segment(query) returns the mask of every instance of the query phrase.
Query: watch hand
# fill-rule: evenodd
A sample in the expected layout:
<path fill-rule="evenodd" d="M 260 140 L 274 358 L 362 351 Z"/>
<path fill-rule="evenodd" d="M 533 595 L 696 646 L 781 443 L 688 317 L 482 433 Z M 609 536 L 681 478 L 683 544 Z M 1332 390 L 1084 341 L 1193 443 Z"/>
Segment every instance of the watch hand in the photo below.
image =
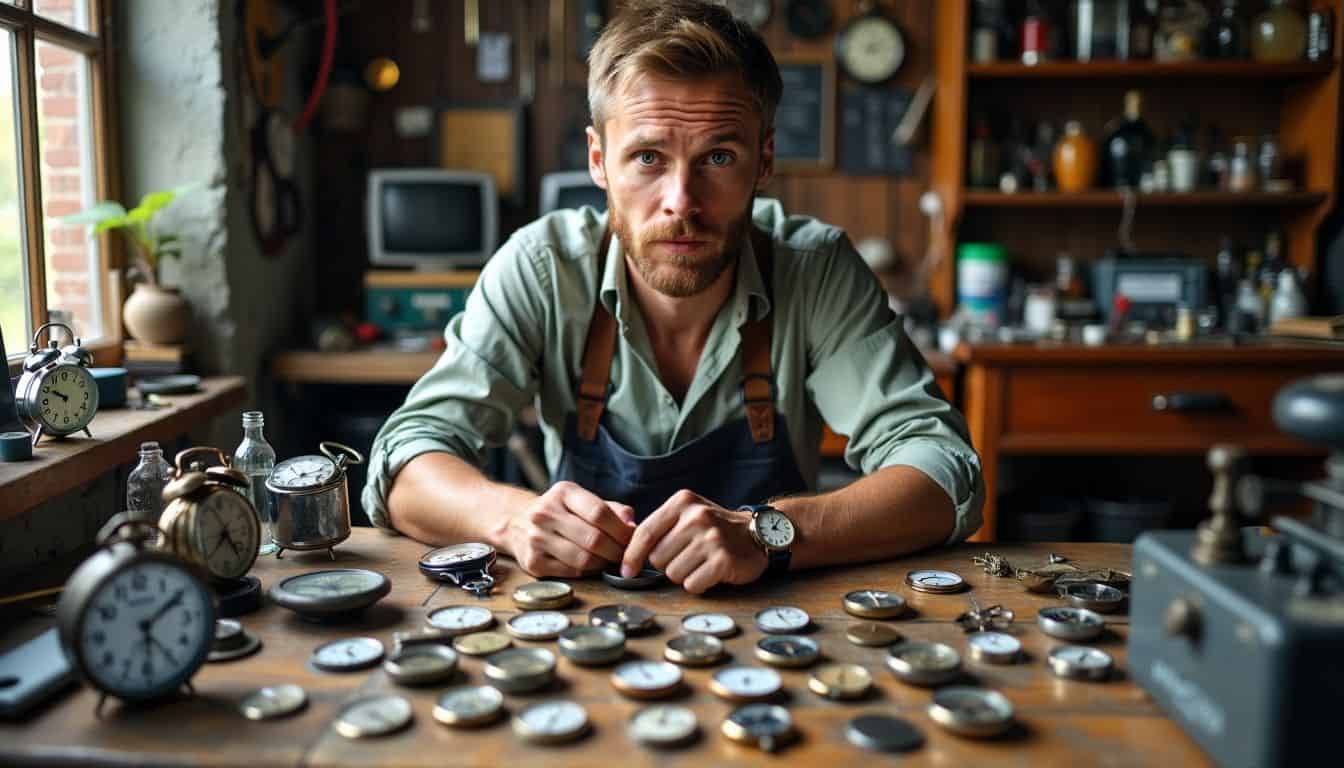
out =
<path fill-rule="evenodd" d="M 153 646 L 157 646 L 162 654 L 173 664 L 176 665 L 177 661 L 167 648 L 160 643 L 152 634 L 147 633 L 147 637 L 149 641 Z"/>
<path fill-rule="evenodd" d="M 52 390 L 52 394 L 62 398 L 64 401 L 69 402 L 69 397 L 62 393 L 57 390 Z"/>
<path fill-rule="evenodd" d="M 146 632 L 164 615 L 175 606 L 180 603 L 185 591 L 184 588 L 178 590 L 174 595 L 149 618 L 140 622 L 140 628 Z"/>

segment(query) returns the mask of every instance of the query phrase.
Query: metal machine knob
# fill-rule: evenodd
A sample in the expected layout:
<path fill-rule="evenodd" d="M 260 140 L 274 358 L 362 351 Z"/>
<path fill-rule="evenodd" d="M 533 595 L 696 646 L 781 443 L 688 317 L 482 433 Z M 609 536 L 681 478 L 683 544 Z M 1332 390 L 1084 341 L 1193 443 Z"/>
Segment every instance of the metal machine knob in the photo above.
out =
<path fill-rule="evenodd" d="M 1198 640 L 1202 626 L 1202 619 L 1200 611 L 1193 601 L 1186 598 L 1177 598 L 1170 603 L 1165 614 L 1165 628 L 1169 635 L 1187 637 L 1191 642 Z"/>
<path fill-rule="evenodd" d="M 1276 395 L 1273 406 L 1273 418 L 1280 429 L 1305 441 L 1328 447 L 1333 452 L 1344 451 L 1344 374 L 1325 374 L 1295 382 L 1285 387 Z"/>

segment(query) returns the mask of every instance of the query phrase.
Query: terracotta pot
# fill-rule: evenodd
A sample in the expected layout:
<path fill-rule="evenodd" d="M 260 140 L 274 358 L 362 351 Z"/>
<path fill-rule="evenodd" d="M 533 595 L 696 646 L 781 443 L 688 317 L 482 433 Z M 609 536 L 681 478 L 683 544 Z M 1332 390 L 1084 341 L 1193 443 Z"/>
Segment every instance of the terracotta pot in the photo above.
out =
<path fill-rule="evenodd" d="M 126 331 L 136 340 L 151 344 L 175 344 L 184 340 L 188 331 L 191 317 L 189 305 L 176 288 L 167 288 L 142 283 L 136 285 L 124 304 L 123 319 Z"/>
<path fill-rule="evenodd" d="M 1075 121 L 1071 121 L 1066 124 L 1065 135 L 1056 145 L 1053 157 L 1053 169 L 1059 189 L 1064 192 L 1078 192 L 1090 189 L 1096 178 L 1099 162 L 1097 146 L 1082 130 L 1081 125 Z"/>

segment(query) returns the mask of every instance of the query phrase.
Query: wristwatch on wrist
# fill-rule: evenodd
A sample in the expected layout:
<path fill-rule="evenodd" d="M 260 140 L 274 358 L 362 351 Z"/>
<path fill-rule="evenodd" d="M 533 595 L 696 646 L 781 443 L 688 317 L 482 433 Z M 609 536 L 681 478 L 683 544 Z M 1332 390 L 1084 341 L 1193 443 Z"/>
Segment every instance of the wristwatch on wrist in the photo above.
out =
<path fill-rule="evenodd" d="M 781 573 L 788 570 L 796 534 L 795 526 L 785 514 L 772 506 L 764 505 L 746 505 L 738 509 L 750 512 L 752 516 L 748 529 L 757 543 L 764 549 L 768 559 L 767 574 Z"/>

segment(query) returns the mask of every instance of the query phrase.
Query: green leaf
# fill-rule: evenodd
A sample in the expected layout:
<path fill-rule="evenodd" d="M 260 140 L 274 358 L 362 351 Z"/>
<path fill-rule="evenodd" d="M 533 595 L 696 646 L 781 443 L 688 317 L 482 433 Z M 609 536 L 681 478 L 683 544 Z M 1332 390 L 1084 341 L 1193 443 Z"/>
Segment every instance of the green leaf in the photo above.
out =
<path fill-rule="evenodd" d="M 170 205 L 177 196 L 175 191 L 169 190 L 146 194 L 135 208 L 130 211 L 129 215 L 136 216 L 138 220 L 147 220 L 160 210 Z"/>
<path fill-rule="evenodd" d="M 108 219 L 125 217 L 126 213 L 124 207 L 113 201 L 102 201 L 84 210 L 59 218 L 59 223 L 72 225 L 81 224 L 99 224 Z"/>
<path fill-rule="evenodd" d="M 174 248 L 168 249 L 160 248 L 156 255 L 156 260 L 166 257 L 179 258 L 181 257 L 181 250 Z"/>
<path fill-rule="evenodd" d="M 160 246 L 165 246 L 178 241 L 178 235 L 166 234 L 159 237 L 158 241 Z"/>
<path fill-rule="evenodd" d="M 124 227 L 130 224 L 129 220 L 124 216 L 104 219 L 96 224 L 92 233 L 94 236 L 110 230 Z"/>

